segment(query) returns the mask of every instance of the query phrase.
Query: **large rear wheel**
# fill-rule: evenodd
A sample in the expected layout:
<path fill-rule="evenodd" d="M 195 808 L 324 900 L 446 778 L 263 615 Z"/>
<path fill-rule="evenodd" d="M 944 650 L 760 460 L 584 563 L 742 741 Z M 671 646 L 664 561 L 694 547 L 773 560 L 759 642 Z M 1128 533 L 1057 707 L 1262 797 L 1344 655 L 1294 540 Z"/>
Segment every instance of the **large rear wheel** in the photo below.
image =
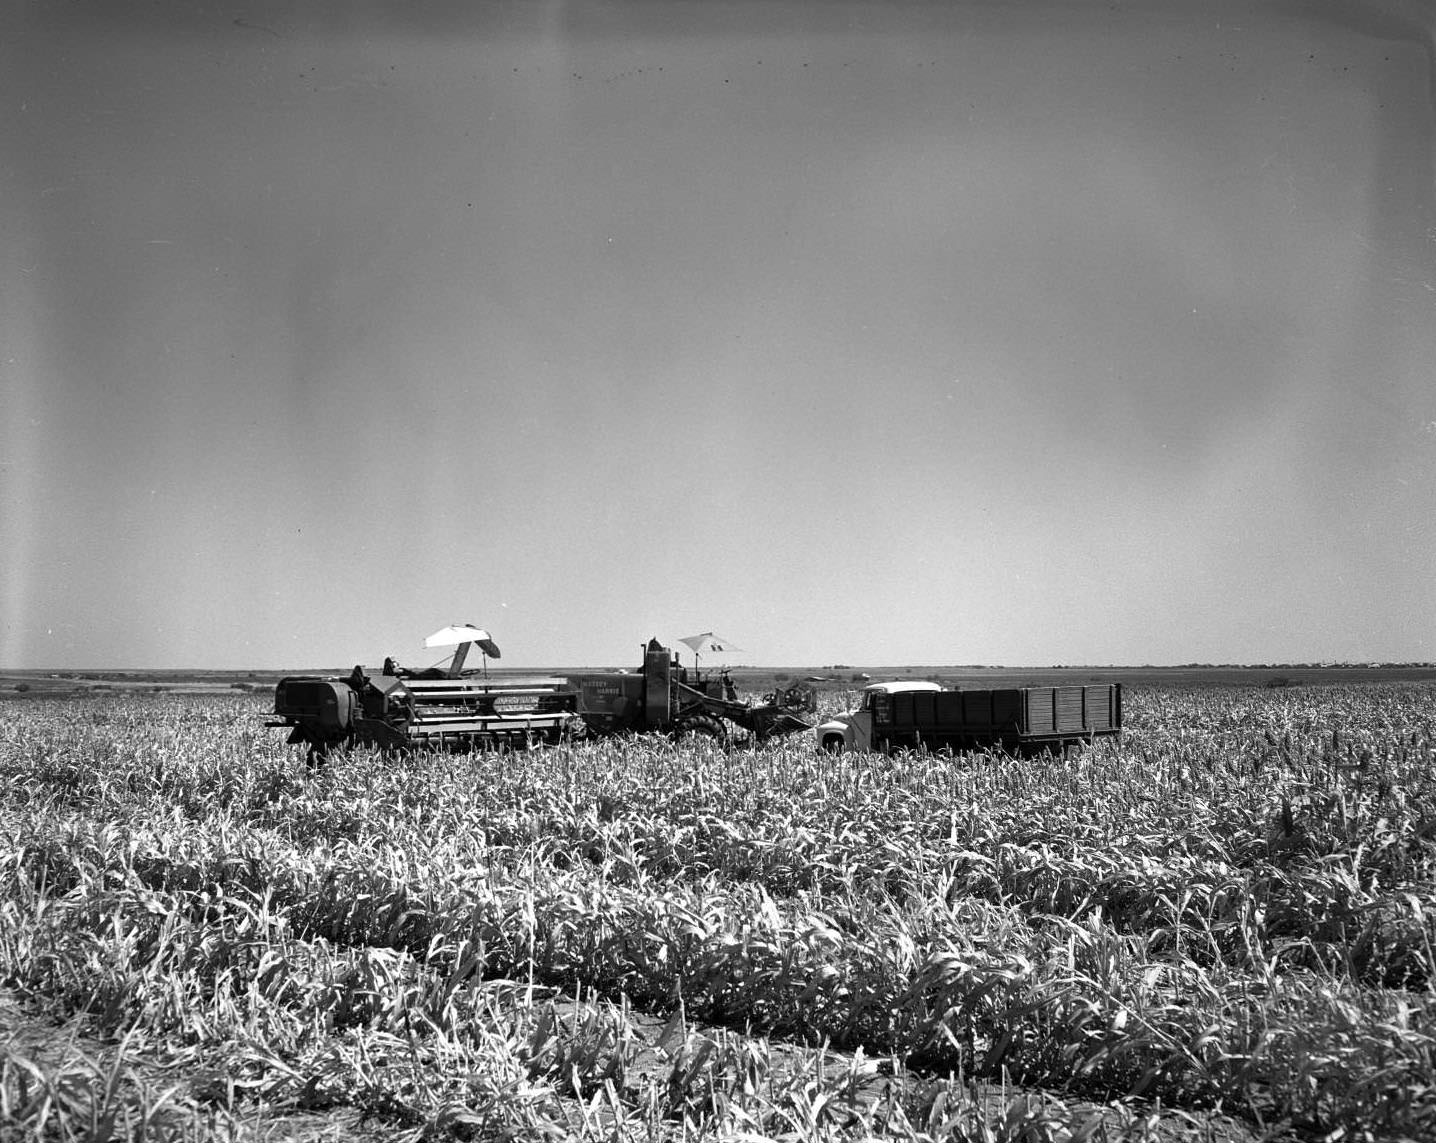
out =
<path fill-rule="evenodd" d="M 325 739 L 309 740 L 306 752 L 306 766 L 309 771 L 322 770 L 326 768 L 331 754 L 336 744 L 331 740 Z"/>
<path fill-rule="evenodd" d="M 691 715 L 680 720 L 674 725 L 673 736 L 674 740 L 680 742 L 691 742 L 696 740 L 705 739 L 724 745 L 727 740 L 727 733 L 721 721 L 707 715 Z"/>

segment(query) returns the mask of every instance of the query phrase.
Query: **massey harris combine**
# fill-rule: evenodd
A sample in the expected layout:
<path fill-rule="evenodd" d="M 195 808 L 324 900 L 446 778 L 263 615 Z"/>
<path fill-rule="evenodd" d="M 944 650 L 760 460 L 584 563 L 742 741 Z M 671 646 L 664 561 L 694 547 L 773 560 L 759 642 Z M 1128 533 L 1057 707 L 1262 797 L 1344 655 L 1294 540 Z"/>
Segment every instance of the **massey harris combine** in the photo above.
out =
<path fill-rule="evenodd" d="M 393 750 L 523 749 L 593 736 L 648 732 L 728 740 L 730 723 L 759 741 L 814 728 L 815 697 L 811 689 L 797 688 L 775 694 L 759 706 L 740 700 L 726 671 L 690 674 L 675 652 L 652 639 L 646 646 L 638 672 L 590 672 L 568 676 L 490 679 L 486 660 L 500 655 L 486 631 L 470 626 L 446 628 L 426 641 L 430 646 L 454 645 L 450 665 L 409 671 L 388 658 L 378 670 L 356 666 L 348 676 L 294 676 L 281 679 L 276 689 L 274 716 L 266 725 L 290 729 L 288 743 L 305 745 L 311 765 L 336 748 L 357 745 Z M 466 669 L 467 655 L 477 645 L 485 660 L 482 670 Z"/>

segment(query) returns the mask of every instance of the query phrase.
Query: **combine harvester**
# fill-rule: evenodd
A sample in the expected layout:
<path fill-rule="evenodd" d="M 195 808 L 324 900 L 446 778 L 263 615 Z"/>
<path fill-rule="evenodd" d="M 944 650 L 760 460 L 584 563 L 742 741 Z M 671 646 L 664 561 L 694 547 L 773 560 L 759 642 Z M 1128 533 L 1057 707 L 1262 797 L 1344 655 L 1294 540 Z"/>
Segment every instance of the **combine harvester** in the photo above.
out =
<path fill-rule="evenodd" d="M 426 647 L 454 646 L 450 665 L 409 671 L 390 658 L 377 670 L 356 666 L 348 676 L 293 676 L 282 679 L 276 689 L 274 716 L 267 726 L 289 729 L 288 743 L 306 745 L 309 764 L 320 762 L 335 748 L 359 745 L 391 750 L 523 749 L 593 736 L 654 732 L 676 737 L 699 736 L 727 742 L 730 722 L 757 741 L 814 728 L 815 697 L 811 690 L 795 689 L 771 696 L 772 701 L 756 706 L 739 699 L 726 671 L 704 678 L 696 669 L 691 678 L 672 650 L 650 639 L 639 672 L 592 672 L 566 676 L 490 679 L 486 662 L 501 655 L 487 631 L 468 625 L 445 628 L 426 639 Z M 482 670 L 464 669 L 468 655 L 476 645 L 484 658 Z"/>

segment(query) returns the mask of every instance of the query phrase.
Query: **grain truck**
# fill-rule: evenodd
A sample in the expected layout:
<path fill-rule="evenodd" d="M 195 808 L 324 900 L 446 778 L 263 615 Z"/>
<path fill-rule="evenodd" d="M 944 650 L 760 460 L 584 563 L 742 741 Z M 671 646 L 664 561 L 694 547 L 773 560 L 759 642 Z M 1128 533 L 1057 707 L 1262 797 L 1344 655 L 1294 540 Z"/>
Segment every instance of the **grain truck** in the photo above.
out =
<path fill-rule="evenodd" d="M 1119 683 L 1060 686 L 1035 686 L 986 689 L 947 689 L 934 682 L 913 680 L 874 683 L 864 688 L 861 703 L 856 709 L 819 724 L 815 729 L 817 743 L 828 752 L 867 751 L 886 753 L 901 749 L 952 750 L 999 749 L 1016 755 L 1053 750 L 1120 732 L 1122 713 L 1122 691 Z"/>

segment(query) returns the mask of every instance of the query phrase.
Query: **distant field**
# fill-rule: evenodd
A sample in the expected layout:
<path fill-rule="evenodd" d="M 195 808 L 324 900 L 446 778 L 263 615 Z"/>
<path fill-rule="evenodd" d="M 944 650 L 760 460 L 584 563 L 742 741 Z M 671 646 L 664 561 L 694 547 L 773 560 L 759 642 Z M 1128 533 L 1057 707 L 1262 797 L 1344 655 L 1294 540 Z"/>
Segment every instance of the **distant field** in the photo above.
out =
<path fill-rule="evenodd" d="M 87 694 L 164 692 L 204 694 L 258 690 L 271 691 L 284 672 L 158 670 L 150 671 L 55 670 L 0 670 L 0 699 L 34 697 L 63 697 Z"/>
<path fill-rule="evenodd" d="M 1052 667 L 877 666 L 873 667 L 743 669 L 734 671 L 735 678 L 767 681 L 784 674 L 792 679 L 821 678 L 827 686 L 862 686 L 861 674 L 875 680 L 901 678 L 925 678 L 956 687 L 983 687 L 1025 685 L 1056 685 L 1091 682 L 1121 682 L 1135 686 L 1168 687 L 1318 685 L 1436 680 L 1436 666 L 1424 664 L 1374 667 L 1235 666 L 1231 667 L 1122 667 L 1118 666 Z"/>
<path fill-rule="evenodd" d="M 314 775 L 263 719 L 268 693 L 91 693 L 0 705 L 0 1100 L 14 1138 L 315 1139 L 876 1140 L 1018 1143 L 1433 1139 L 1436 1127 L 1436 684 L 1420 680 L 1265 687 L 1265 669 L 1231 684 L 1163 685 L 1149 672 L 1134 681 L 1123 736 L 1067 757 L 824 755 L 802 736 L 743 750 L 643 737 L 458 757 L 351 752 Z"/>
<path fill-rule="evenodd" d="M 1377 667 L 1249 666 L 1195 667 L 993 667 L 949 666 L 734 667 L 730 671 L 740 688 L 760 693 L 771 690 L 777 684 L 809 679 L 820 692 L 857 689 L 870 680 L 913 678 L 934 680 L 951 687 L 983 687 L 1120 681 L 1131 686 L 1182 687 L 1233 686 L 1287 686 L 1436 681 L 1436 665 L 1415 664 Z M 0 697 L 50 697 L 98 691 L 145 692 L 158 690 L 200 694 L 247 690 L 270 691 L 281 677 L 292 674 L 347 674 L 352 666 L 276 671 L 216 670 L 0 670 Z M 554 667 L 490 668 L 492 676 L 558 675 L 585 670 L 619 670 L 611 664 L 604 667 Z"/>

